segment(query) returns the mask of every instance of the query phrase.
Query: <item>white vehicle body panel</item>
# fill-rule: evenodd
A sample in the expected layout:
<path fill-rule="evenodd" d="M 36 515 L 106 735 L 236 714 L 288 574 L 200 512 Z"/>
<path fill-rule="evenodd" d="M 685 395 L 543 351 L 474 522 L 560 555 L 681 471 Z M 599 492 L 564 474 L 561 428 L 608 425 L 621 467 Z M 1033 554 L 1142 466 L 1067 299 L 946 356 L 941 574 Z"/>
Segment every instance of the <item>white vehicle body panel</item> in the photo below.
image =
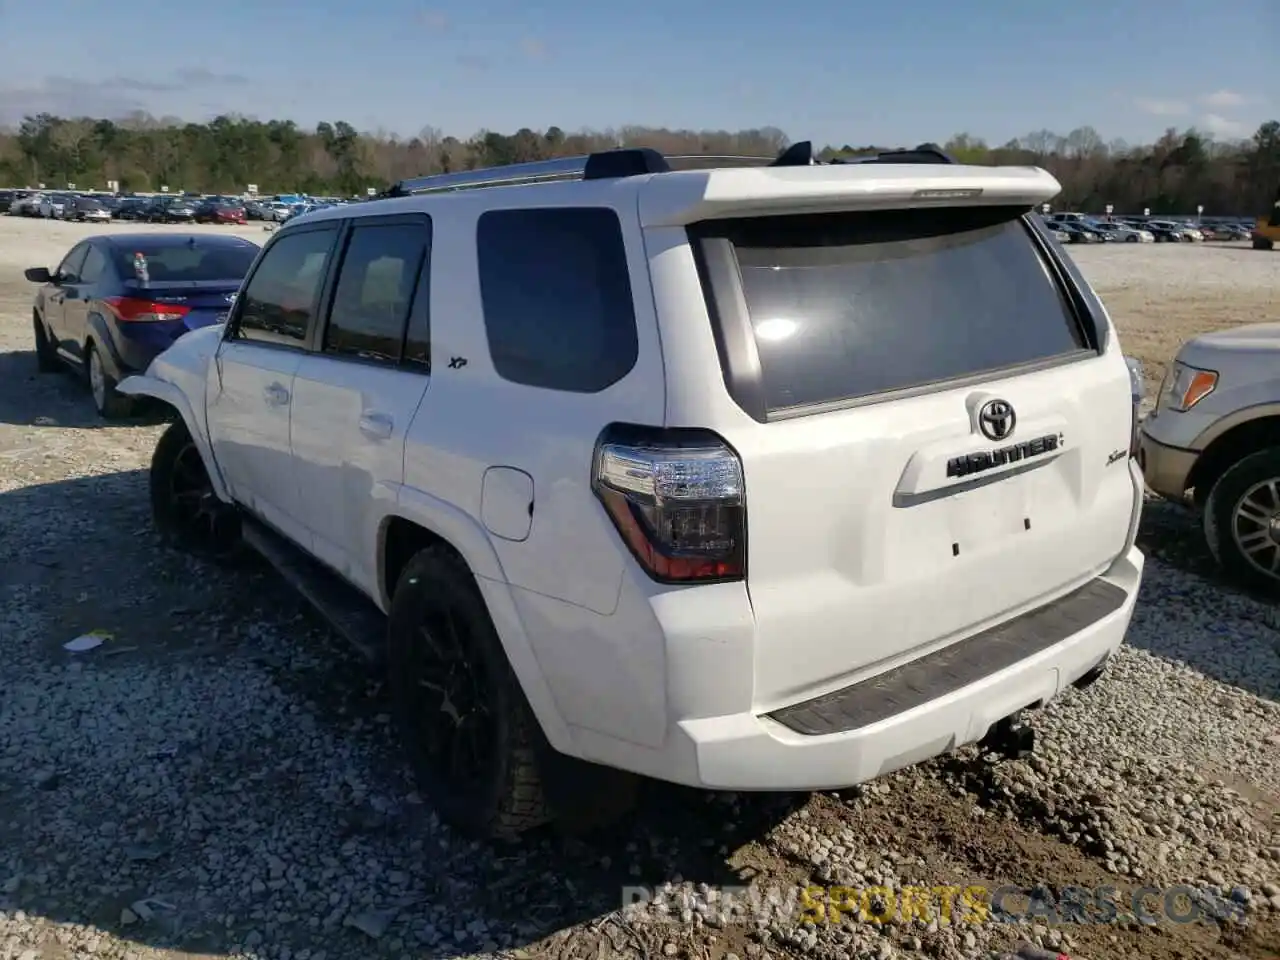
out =
<path fill-rule="evenodd" d="M 216 360 L 216 377 L 209 379 L 206 405 L 212 450 L 234 499 L 306 550 L 311 550 L 311 530 L 302 517 L 302 498 L 291 450 L 290 425 L 295 374 L 303 356 L 299 352 L 279 350 L 246 342 L 222 341 Z"/>
<path fill-rule="evenodd" d="M 117 392 L 127 395 L 151 397 L 166 403 L 175 409 L 182 418 L 201 452 L 215 490 L 220 499 L 231 503 L 232 497 L 213 454 L 206 420 L 205 403 L 206 386 L 222 334 L 221 326 L 211 326 L 189 332 L 152 361 L 145 373 L 127 377 L 117 385 Z"/>
<path fill-rule="evenodd" d="M 428 386 L 428 378 L 420 373 L 345 362 L 335 358 L 314 354 L 303 357 L 294 374 L 289 433 L 290 476 L 298 495 L 298 517 L 309 529 L 313 554 L 372 598 L 379 597 L 378 563 L 379 535 L 384 519 L 394 512 L 404 478 L 405 440 Z"/>

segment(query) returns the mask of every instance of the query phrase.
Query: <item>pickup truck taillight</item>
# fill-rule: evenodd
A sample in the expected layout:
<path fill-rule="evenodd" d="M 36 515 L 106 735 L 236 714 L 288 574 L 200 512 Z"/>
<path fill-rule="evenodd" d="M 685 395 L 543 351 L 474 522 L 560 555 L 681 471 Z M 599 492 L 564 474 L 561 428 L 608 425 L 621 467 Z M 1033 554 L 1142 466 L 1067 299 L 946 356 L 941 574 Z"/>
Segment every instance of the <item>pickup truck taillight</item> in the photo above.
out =
<path fill-rule="evenodd" d="M 720 438 L 704 431 L 677 431 L 616 427 L 605 431 L 597 445 L 593 470 L 593 489 L 634 557 L 650 577 L 662 583 L 702 583 L 743 579 L 746 565 L 746 508 L 743 469 L 738 455 Z"/>

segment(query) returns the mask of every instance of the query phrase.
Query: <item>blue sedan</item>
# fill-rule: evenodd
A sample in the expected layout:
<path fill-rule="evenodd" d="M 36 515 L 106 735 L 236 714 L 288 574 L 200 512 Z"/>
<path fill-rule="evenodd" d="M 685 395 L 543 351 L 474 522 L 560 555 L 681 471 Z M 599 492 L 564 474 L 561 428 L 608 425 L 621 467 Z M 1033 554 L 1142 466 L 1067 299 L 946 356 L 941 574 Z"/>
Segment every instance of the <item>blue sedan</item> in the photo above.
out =
<path fill-rule="evenodd" d="M 260 247 L 248 239 L 205 234 L 181 235 L 142 233 L 89 237 L 76 245 L 54 270 L 38 266 L 25 270 L 27 280 L 42 285 L 34 299 L 33 322 L 37 364 L 42 373 L 70 366 L 87 377 L 97 411 L 106 419 L 129 416 L 133 401 L 115 390 L 116 384 L 131 373 L 144 371 L 154 357 L 169 347 L 185 332 L 222 321 Z"/>

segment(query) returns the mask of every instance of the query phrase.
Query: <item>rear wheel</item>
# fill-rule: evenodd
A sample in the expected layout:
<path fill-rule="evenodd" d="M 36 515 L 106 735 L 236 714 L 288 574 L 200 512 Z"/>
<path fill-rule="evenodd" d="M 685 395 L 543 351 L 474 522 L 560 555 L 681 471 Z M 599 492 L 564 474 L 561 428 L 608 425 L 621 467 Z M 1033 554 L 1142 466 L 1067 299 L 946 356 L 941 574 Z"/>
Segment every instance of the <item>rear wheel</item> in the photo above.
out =
<path fill-rule="evenodd" d="M 201 454 L 184 422 L 180 419 L 165 430 L 157 444 L 150 466 L 150 498 L 154 523 L 163 540 L 170 546 L 212 559 L 226 560 L 237 556 L 241 544 L 239 515 L 232 506 L 223 502 L 217 497 Z"/>
<path fill-rule="evenodd" d="M 105 419 L 113 420 L 126 418 L 132 413 L 134 405 L 133 399 L 116 391 L 117 382 L 105 369 L 99 348 L 91 342 L 86 349 L 87 376 L 95 407 L 100 415 Z"/>
<path fill-rule="evenodd" d="M 509 663 L 470 570 L 447 550 L 427 548 L 410 560 L 396 585 L 388 623 L 390 685 L 397 722 L 419 784 L 443 819 L 461 832 L 475 838 L 512 838 L 551 819 L 544 799 L 534 747 L 539 730 Z"/>
<path fill-rule="evenodd" d="M 1228 577 L 1241 586 L 1261 592 L 1275 593 L 1280 589 L 1280 448 L 1268 448 L 1244 457 L 1225 471 L 1214 485 L 1206 499 L 1203 517 L 1204 533 L 1207 546 Z"/>
<path fill-rule="evenodd" d="M 58 372 L 62 367 L 54 345 L 43 322 L 37 314 L 33 313 L 33 328 L 37 368 L 42 373 Z"/>
<path fill-rule="evenodd" d="M 1273 247 L 1273 241 L 1264 237 L 1254 237 L 1252 243 L 1253 250 L 1271 250 Z"/>

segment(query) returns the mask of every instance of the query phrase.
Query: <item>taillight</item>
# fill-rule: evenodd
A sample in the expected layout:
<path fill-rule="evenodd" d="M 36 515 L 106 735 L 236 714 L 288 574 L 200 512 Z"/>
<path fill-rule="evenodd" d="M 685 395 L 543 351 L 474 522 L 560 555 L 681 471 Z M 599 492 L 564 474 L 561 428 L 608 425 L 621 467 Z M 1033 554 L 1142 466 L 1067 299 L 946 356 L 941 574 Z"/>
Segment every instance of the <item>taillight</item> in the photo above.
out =
<path fill-rule="evenodd" d="M 649 431 L 638 428 L 613 428 L 603 435 L 596 449 L 592 486 L 636 560 L 653 579 L 665 583 L 699 583 L 743 579 L 746 565 L 746 510 L 743 468 L 737 454 L 715 435 L 699 431 Z"/>
<path fill-rule="evenodd" d="M 1131 412 L 1131 436 L 1130 457 L 1137 456 L 1139 451 L 1140 406 L 1144 395 L 1145 387 L 1145 374 L 1141 361 L 1134 357 L 1125 357 L 1126 365 L 1130 374 L 1132 407 Z"/>
<path fill-rule="evenodd" d="M 177 320 L 186 316 L 191 311 L 189 306 L 156 302 L 140 298 L 124 297 L 109 297 L 104 301 L 121 322 L 156 322 Z"/>

